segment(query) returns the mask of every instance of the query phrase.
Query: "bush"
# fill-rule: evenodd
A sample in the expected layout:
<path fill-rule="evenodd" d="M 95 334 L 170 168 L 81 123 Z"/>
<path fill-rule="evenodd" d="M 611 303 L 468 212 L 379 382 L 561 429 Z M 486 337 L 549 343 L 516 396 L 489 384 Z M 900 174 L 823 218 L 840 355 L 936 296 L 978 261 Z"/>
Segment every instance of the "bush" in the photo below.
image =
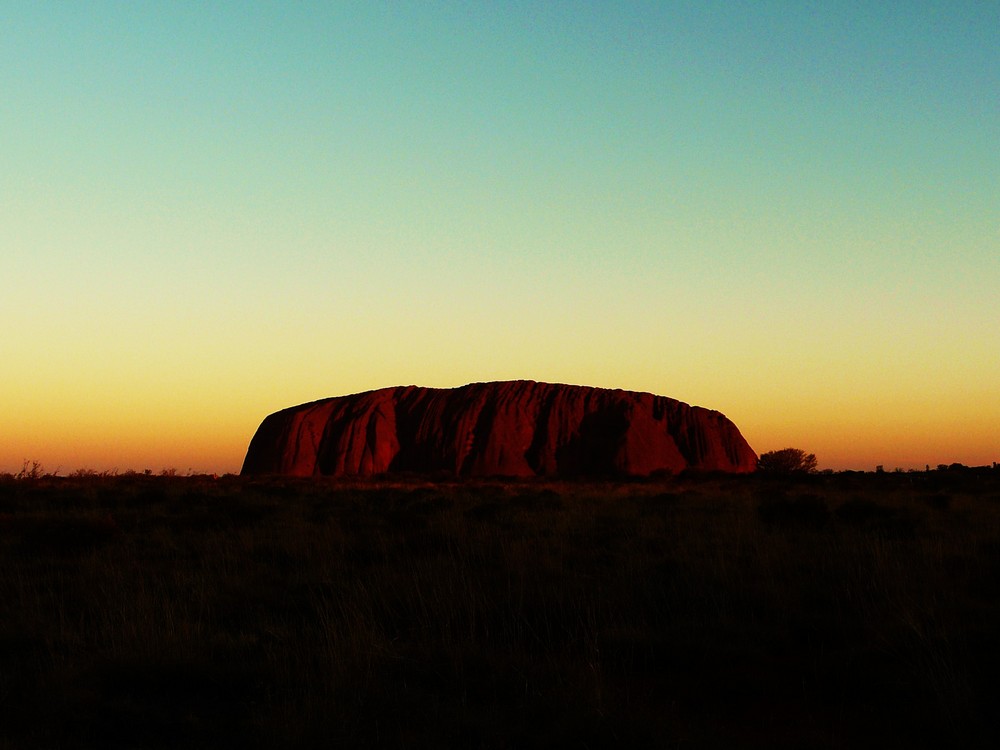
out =
<path fill-rule="evenodd" d="M 817 461 L 815 454 L 806 454 L 803 450 L 792 448 L 785 449 L 764 453 L 759 457 L 757 467 L 760 472 L 779 474 L 787 474 L 795 472 L 812 473 L 816 471 Z"/>
<path fill-rule="evenodd" d="M 22 468 L 14 477 L 19 480 L 36 480 L 42 477 L 44 473 L 42 465 L 36 461 L 29 461 L 25 458 Z"/>

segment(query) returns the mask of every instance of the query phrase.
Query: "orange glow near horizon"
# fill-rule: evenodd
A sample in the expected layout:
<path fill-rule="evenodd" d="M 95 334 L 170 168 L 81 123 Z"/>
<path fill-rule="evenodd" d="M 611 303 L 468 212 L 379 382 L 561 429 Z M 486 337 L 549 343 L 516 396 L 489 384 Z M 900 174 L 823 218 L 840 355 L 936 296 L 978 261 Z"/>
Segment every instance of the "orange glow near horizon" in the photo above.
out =
<path fill-rule="evenodd" d="M 642 3 L 623 9 L 586 4 L 538 13 L 531 6 L 436 4 L 144 4 L 131 7 L 20 3 L 4 9 L 0 49 L 17 64 L 4 73 L 4 99 L 17 113 L 3 118 L 0 159 L 9 186 L 0 202 L 0 321 L 0 472 L 17 472 L 25 459 L 54 469 L 239 471 L 250 438 L 266 414 L 312 400 L 400 384 L 451 388 L 475 381 L 527 379 L 655 393 L 726 413 L 758 453 L 793 446 L 816 454 L 821 468 L 868 469 L 1000 461 L 1000 236 L 1000 115 L 995 3 L 873 12 L 863 3 L 735 4 L 722 15 L 709 4 Z"/>
<path fill-rule="evenodd" d="M 180 473 L 237 473 L 251 437 L 266 413 L 314 399 L 307 396 L 294 403 L 274 404 L 253 414 L 241 400 L 212 406 L 208 403 L 164 404 L 158 409 L 132 404 L 132 409 L 124 412 L 110 404 L 91 410 L 64 405 L 46 413 L 40 410 L 22 413 L 0 445 L 4 461 L 0 471 L 16 473 L 24 460 L 40 462 L 45 470 L 65 475 L 79 469 L 134 471 L 173 469 Z M 876 467 L 914 469 L 943 464 L 989 465 L 998 459 L 995 424 L 1000 424 L 1000 412 L 969 414 L 964 424 L 956 426 L 953 415 L 939 408 L 916 411 L 905 419 L 888 406 L 880 410 L 864 403 L 853 409 L 824 410 L 820 403 L 793 413 L 748 402 L 743 405 L 695 404 L 720 409 L 734 422 L 757 453 L 788 447 L 800 447 L 818 456 L 820 468 L 870 470 Z"/>

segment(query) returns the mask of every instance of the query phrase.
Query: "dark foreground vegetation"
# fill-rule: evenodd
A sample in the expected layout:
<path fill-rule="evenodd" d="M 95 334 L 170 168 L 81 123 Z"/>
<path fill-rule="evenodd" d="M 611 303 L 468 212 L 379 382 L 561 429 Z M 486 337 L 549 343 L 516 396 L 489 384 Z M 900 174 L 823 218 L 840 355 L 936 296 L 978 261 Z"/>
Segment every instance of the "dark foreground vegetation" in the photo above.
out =
<path fill-rule="evenodd" d="M 695 478 L 623 483 L 367 483 L 156 476 L 58 478 L 26 475 L 0 480 L 0 748 L 333 747 L 699 747 L 822 748 L 997 747 L 1000 717 L 1000 471 Z"/>

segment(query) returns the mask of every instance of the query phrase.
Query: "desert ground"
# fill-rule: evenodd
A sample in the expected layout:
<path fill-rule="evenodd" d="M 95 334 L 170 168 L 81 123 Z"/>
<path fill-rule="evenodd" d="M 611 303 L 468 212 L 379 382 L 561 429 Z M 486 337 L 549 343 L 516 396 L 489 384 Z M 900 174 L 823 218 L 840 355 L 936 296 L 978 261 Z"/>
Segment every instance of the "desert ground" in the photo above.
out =
<path fill-rule="evenodd" d="M 54 477 L 31 472 L 0 477 L 0 748 L 538 747 L 795 748 L 996 747 L 1000 724 L 1000 469 L 943 468 L 926 472 L 674 477 L 624 481 L 513 481 L 410 477 L 362 481 L 127 474 Z"/>

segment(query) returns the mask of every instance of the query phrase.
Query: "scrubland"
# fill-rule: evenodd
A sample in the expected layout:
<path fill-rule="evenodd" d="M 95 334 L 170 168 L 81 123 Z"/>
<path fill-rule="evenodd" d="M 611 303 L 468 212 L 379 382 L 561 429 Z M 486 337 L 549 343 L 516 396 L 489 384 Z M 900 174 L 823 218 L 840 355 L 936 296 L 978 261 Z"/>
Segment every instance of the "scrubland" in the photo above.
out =
<path fill-rule="evenodd" d="M 521 747 L 833 748 L 996 747 L 1000 727 L 1000 470 L 922 473 L 670 478 L 642 481 L 558 482 L 346 481 L 149 476 L 6 477 L 0 480 L 0 748 Z"/>

